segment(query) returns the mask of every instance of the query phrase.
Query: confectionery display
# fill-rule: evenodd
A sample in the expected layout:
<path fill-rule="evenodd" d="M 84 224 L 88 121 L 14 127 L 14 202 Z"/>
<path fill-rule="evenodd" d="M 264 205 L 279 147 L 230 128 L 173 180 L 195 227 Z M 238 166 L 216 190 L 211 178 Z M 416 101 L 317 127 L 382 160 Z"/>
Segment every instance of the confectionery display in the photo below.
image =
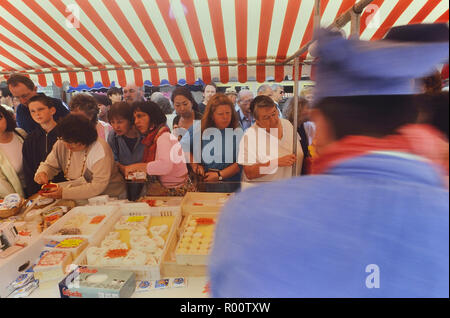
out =
<path fill-rule="evenodd" d="M 174 216 L 123 215 L 114 226 L 114 230 L 107 234 L 99 246 L 93 246 L 88 248 L 86 252 L 87 265 L 106 266 L 118 266 L 122 265 L 129 266 L 148 266 L 160 264 L 164 247 L 168 237 L 169 231 L 174 221 Z"/>
<path fill-rule="evenodd" d="M 39 280 L 41 284 L 44 282 L 62 278 L 66 273 L 66 271 L 72 260 L 71 253 L 64 251 L 50 251 L 43 254 L 39 261 L 33 269 L 35 278 Z"/>
<path fill-rule="evenodd" d="M 1 297 L 27 297 L 37 289 L 61 282 L 75 272 L 70 272 L 76 265 L 81 269 L 80 276 L 83 287 L 79 290 L 75 285 L 65 286 L 60 297 L 129 297 L 136 289 L 140 293 L 161 289 L 185 287 L 187 282 L 183 271 L 175 271 L 170 278 L 162 277 L 162 269 L 166 261 L 172 258 L 175 265 L 204 265 L 212 245 L 216 219 L 215 210 L 210 214 L 192 214 L 185 216 L 181 229 L 178 228 L 182 218 L 181 211 L 184 197 L 143 197 L 140 201 L 145 203 L 152 209 L 150 214 L 142 203 L 119 202 L 115 205 L 107 207 L 100 203 L 78 208 L 71 214 L 70 210 L 75 206 L 60 200 L 51 203 L 43 201 L 39 204 L 40 196 L 36 196 L 26 207 L 25 212 L 0 220 L 0 240 L 1 244 L 0 261 L 5 260 L 34 242 L 42 242 L 32 256 L 28 269 L 29 273 L 17 272 L 17 277 L 10 277 L 10 284 Z M 208 193 L 207 196 L 191 198 L 189 204 L 205 207 L 220 204 L 226 201 L 227 197 L 215 198 Z M 127 293 L 120 292 L 127 279 L 119 279 L 114 276 L 121 271 L 133 274 L 133 288 L 129 284 Z M 8 204 L 20 202 L 20 197 L 14 196 L 8 200 Z M 131 213 L 126 212 L 127 204 L 135 204 Z M 95 270 L 99 275 L 81 275 Z M 136 284 L 135 278 L 142 280 Z M 0 204 L 6 205 L 4 201 Z"/>
<path fill-rule="evenodd" d="M 99 226 L 107 216 L 104 214 L 90 215 L 86 213 L 80 212 L 71 217 L 70 219 L 65 222 L 63 226 L 59 231 L 53 234 L 60 235 L 66 235 L 70 236 L 77 235 L 89 235 L 96 231 Z"/>
<path fill-rule="evenodd" d="M 204 264 L 206 260 L 205 256 L 209 255 L 213 243 L 213 239 L 216 221 L 216 217 L 199 217 L 191 215 L 188 218 L 183 232 L 182 233 L 175 252 L 177 261 L 178 264 L 197 265 Z"/>

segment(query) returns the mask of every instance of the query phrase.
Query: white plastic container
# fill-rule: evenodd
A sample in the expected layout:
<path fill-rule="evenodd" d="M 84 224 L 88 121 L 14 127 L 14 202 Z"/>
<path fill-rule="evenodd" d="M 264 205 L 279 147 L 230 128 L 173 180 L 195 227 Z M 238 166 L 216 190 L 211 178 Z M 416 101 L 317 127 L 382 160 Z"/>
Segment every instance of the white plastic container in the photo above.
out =
<path fill-rule="evenodd" d="M 147 280 L 160 279 L 161 275 L 161 264 L 167 254 L 169 247 L 169 243 L 176 234 L 176 232 L 181 220 L 181 211 L 175 212 L 170 210 L 164 211 L 152 208 L 146 203 L 125 203 L 119 206 L 119 218 L 122 216 L 151 216 L 174 216 L 174 219 L 165 242 L 159 263 L 155 265 L 133 266 L 129 265 L 107 266 L 101 266 L 95 265 L 96 267 L 113 269 L 117 269 L 133 271 L 136 275 L 136 280 Z M 88 247 L 99 247 L 102 241 L 110 231 L 114 231 L 114 226 L 116 222 L 112 223 L 114 224 L 108 223 L 102 230 L 102 236 L 100 240 L 96 240 L 96 242 L 89 245 L 79 256 L 73 263 L 77 265 L 88 265 L 86 255 Z"/>
<path fill-rule="evenodd" d="M 74 208 L 42 233 L 42 235 L 45 239 L 49 239 L 57 241 L 60 241 L 70 237 L 80 237 L 88 240 L 90 245 L 100 242 L 102 238 L 106 235 L 110 226 L 114 225 L 120 217 L 119 208 L 118 206 L 80 206 Z M 95 227 L 91 234 L 79 234 L 61 235 L 57 233 L 63 228 L 68 221 L 79 213 L 83 213 L 90 217 L 105 215 L 105 218 L 99 223 Z"/>

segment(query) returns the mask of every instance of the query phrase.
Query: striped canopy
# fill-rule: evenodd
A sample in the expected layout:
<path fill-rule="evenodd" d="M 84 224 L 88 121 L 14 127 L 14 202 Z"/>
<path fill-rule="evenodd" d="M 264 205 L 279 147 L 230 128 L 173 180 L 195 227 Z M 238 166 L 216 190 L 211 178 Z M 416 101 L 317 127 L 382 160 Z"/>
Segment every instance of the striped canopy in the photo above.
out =
<path fill-rule="evenodd" d="M 98 81 L 108 87 L 112 81 L 121 86 L 131 83 L 142 85 L 147 80 L 156 86 L 166 79 L 172 86 L 182 79 L 191 84 L 200 79 L 207 83 L 213 81 L 225 83 L 235 81 L 244 83 L 251 80 L 263 82 L 270 76 L 277 82 L 293 74 L 292 65 L 282 65 L 283 61 L 312 39 L 315 0 L 0 0 L 0 80 L 7 78 L 10 73 L 23 72 L 42 86 L 46 86 L 53 82 L 60 87 L 65 80 L 75 87 L 84 81 L 90 88 Z M 366 40 L 377 40 L 382 38 L 390 27 L 404 24 L 449 22 L 449 4 L 447 0 L 374 0 L 361 15 L 360 38 Z M 321 0 L 320 25 L 326 27 L 355 4 L 356 0 Z M 350 22 L 343 29 L 350 34 Z M 309 59 L 306 52 L 300 59 Z M 303 67 L 302 73 L 308 72 L 308 67 Z"/>

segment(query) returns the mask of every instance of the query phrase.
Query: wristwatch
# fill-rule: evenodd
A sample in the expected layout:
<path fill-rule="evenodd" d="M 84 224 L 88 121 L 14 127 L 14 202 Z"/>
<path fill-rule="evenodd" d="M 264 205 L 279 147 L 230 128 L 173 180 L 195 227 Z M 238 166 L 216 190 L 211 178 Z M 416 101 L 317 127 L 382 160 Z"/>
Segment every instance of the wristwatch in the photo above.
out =
<path fill-rule="evenodd" d="M 219 178 L 218 177 L 219 181 L 222 181 L 223 180 L 223 176 L 222 178 L 220 171 L 217 171 Z"/>

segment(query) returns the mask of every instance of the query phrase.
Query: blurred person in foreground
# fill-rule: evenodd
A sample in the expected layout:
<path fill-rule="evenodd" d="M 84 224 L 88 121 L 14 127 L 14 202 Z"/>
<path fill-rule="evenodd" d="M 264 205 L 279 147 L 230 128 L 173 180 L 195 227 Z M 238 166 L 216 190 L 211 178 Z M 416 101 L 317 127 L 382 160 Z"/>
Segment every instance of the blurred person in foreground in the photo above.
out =
<path fill-rule="evenodd" d="M 449 297 L 449 192 L 443 185 L 440 171 L 428 158 L 414 152 L 407 136 L 403 136 L 399 128 L 415 122 L 417 114 L 412 108 L 412 79 L 427 74 L 433 66 L 448 57 L 448 27 L 444 25 L 408 25 L 396 31 L 414 34 L 415 42 L 345 40 L 341 35 L 324 30 L 319 30 L 318 41 L 319 59 L 312 117 L 316 125 L 316 139 L 320 157 L 314 161 L 313 170 L 316 175 L 290 179 L 246 190 L 230 200 L 221 212 L 216 231 L 215 242 L 209 265 L 212 296 L 220 297 Z M 429 35 L 442 35 L 433 41 Z"/>

